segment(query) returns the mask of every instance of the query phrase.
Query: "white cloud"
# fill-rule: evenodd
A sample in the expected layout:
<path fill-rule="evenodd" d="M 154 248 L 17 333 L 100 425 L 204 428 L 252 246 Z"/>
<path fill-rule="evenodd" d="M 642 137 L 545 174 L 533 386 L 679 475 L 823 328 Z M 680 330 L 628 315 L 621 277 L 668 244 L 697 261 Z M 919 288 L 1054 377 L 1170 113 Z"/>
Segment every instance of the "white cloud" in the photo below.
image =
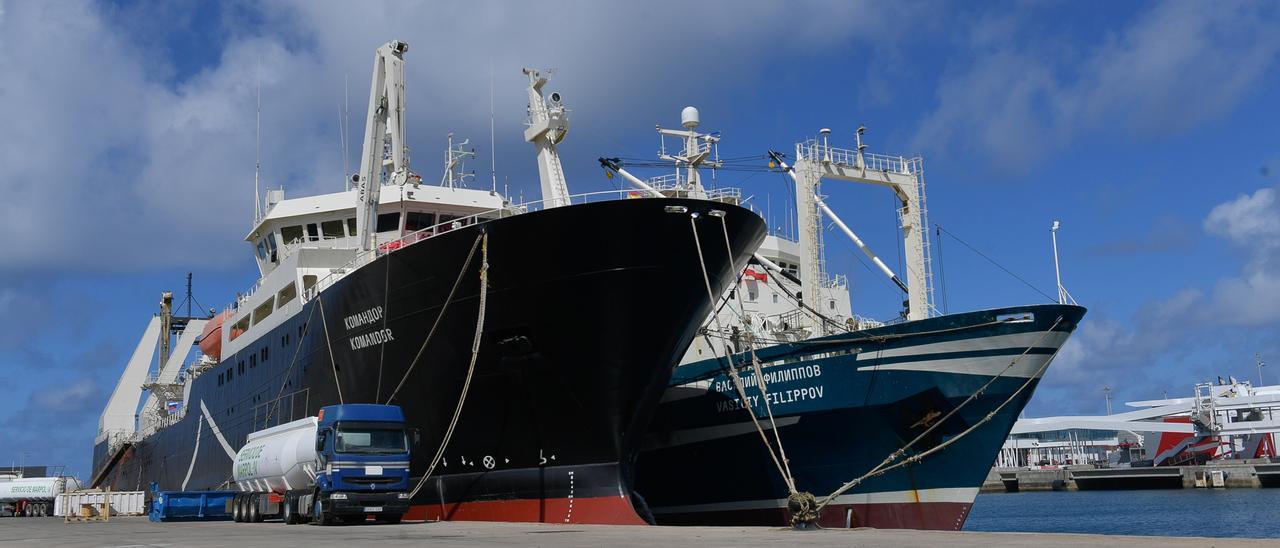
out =
<path fill-rule="evenodd" d="M 114 18 L 103 12 L 117 8 L 83 2 L 7 3 L 0 21 L 0 125 L 0 230 L 5 234 L 3 270 L 137 271 L 176 265 L 203 268 L 225 266 L 229 256 L 248 260 L 242 242 L 252 211 L 255 81 L 260 73 L 263 99 L 262 141 L 264 185 L 285 185 L 291 196 L 341 188 L 337 120 L 345 76 L 350 76 L 353 148 L 358 150 L 372 50 L 391 37 L 411 43 L 408 66 L 410 134 L 416 168 L 432 179 L 447 131 L 481 141 L 488 127 L 490 65 L 495 72 L 500 171 L 511 174 L 514 187 L 529 187 L 534 172 L 529 147 L 520 138 L 524 99 L 519 67 L 552 65 L 562 69 L 552 84 L 563 91 L 575 115 L 574 136 L 564 147 L 585 165 L 599 155 L 621 152 L 616 135 L 638 133 L 693 100 L 708 103 L 721 92 L 741 93 L 768 77 L 768 68 L 796 53 L 818 51 L 854 39 L 884 42 L 909 30 L 882 23 L 906 8 L 863 10 L 861 4 L 617 3 L 436 3 L 409 5 L 298 1 L 247 8 L 262 25 L 238 24 L 243 6 L 228 8 L 214 24 L 224 27 L 219 54 L 191 76 L 180 51 L 166 49 L 166 18 L 147 19 L 145 7 Z"/>
<path fill-rule="evenodd" d="M 1250 195 L 1242 195 L 1214 207 L 1203 223 L 1206 231 L 1226 239 L 1245 253 L 1245 261 L 1239 274 L 1219 281 L 1215 287 L 1211 313 L 1227 324 L 1251 326 L 1270 324 L 1280 319 L 1280 251 L 1280 204 L 1276 200 L 1276 189 L 1267 187 L 1259 189 Z"/>
<path fill-rule="evenodd" d="M 1251 195 L 1240 195 L 1236 199 L 1215 206 L 1204 221 L 1204 227 L 1210 233 L 1225 237 L 1237 245 L 1270 247 L 1280 244 L 1280 210 L 1276 206 L 1276 191 L 1272 188 L 1261 188 Z"/>
<path fill-rule="evenodd" d="M 964 45 L 977 49 L 975 61 L 962 67 L 950 67 L 937 91 L 938 107 L 924 117 L 915 140 L 917 148 L 953 149 L 987 158 L 995 171 L 1020 172 L 1044 155 L 1065 146 L 1084 133 L 1126 131 L 1139 136 L 1156 137 L 1188 130 L 1233 108 L 1261 75 L 1275 65 L 1280 48 L 1280 18 L 1272 6 L 1240 2 L 1209 6 L 1192 2 L 1168 2 L 1135 16 L 1131 24 L 1116 35 L 1066 35 L 1047 32 L 1029 25 L 1008 25 L 1008 14 L 1000 13 L 974 23 Z"/>

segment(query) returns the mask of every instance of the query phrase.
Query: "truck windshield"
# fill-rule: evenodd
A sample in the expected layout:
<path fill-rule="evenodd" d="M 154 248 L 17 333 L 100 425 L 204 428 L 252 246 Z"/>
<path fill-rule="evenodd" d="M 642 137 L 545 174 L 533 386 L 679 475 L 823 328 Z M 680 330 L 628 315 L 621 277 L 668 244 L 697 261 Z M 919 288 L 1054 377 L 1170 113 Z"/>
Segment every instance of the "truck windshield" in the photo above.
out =
<path fill-rule="evenodd" d="M 408 451 L 405 429 L 388 425 L 379 425 L 367 423 L 340 423 L 337 428 L 335 443 L 335 451 L 342 453 L 364 453 L 377 454 L 404 453 Z"/>

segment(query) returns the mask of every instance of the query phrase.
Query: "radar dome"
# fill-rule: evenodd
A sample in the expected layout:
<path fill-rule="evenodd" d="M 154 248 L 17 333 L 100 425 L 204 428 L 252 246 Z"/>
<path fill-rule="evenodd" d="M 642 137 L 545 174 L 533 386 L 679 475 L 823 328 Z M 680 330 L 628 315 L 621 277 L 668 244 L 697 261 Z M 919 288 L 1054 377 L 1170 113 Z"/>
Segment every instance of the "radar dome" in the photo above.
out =
<path fill-rule="evenodd" d="M 682 124 L 683 127 L 690 129 L 697 127 L 700 123 L 699 111 L 694 106 L 688 106 L 683 109 L 681 114 Z"/>

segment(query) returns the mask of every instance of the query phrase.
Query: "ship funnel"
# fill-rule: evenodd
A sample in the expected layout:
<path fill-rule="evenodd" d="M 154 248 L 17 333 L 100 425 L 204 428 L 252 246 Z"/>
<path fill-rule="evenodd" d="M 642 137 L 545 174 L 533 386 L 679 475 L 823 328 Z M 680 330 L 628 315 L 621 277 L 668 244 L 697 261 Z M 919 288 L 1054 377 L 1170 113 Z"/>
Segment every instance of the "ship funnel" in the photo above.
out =
<path fill-rule="evenodd" d="M 681 114 L 682 126 L 688 129 L 696 128 L 700 123 L 699 111 L 694 106 L 688 106 L 683 109 Z"/>

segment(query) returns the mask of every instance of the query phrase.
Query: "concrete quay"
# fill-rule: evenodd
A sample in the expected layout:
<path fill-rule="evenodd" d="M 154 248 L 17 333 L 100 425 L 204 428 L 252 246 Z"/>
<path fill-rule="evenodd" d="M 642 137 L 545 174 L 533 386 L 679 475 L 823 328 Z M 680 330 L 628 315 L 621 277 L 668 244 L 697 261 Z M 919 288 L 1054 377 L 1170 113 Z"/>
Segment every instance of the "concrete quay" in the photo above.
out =
<path fill-rule="evenodd" d="M 1276 540 L 1023 533 L 955 532 L 861 529 L 836 529 L 805 531 L 759 527 L 653 527 L 464 522 L 407 523 L 396 525 L 362 525 L 323 527 L 302 525 L 286 526 L 278 522 L 244 524 L 229 522 L 198 522 L 152 523 L 141 517 L 114 518 L 108 523 L 65 523 L 59 518 L 6 518 L 0 521 L 0 547 L 20 546 L 132 548 L 139 547 L 306 546 L 310 548 L 358 546 L 544 546 L 583 547 L 724 546 L 743 547 L 810 544 L 817 546 L 867 546 L 977 548 L 1024 547 L 1090 547 L 1104 545 L 1179 547 L 1236 547 L 1275 546 Z"/>

